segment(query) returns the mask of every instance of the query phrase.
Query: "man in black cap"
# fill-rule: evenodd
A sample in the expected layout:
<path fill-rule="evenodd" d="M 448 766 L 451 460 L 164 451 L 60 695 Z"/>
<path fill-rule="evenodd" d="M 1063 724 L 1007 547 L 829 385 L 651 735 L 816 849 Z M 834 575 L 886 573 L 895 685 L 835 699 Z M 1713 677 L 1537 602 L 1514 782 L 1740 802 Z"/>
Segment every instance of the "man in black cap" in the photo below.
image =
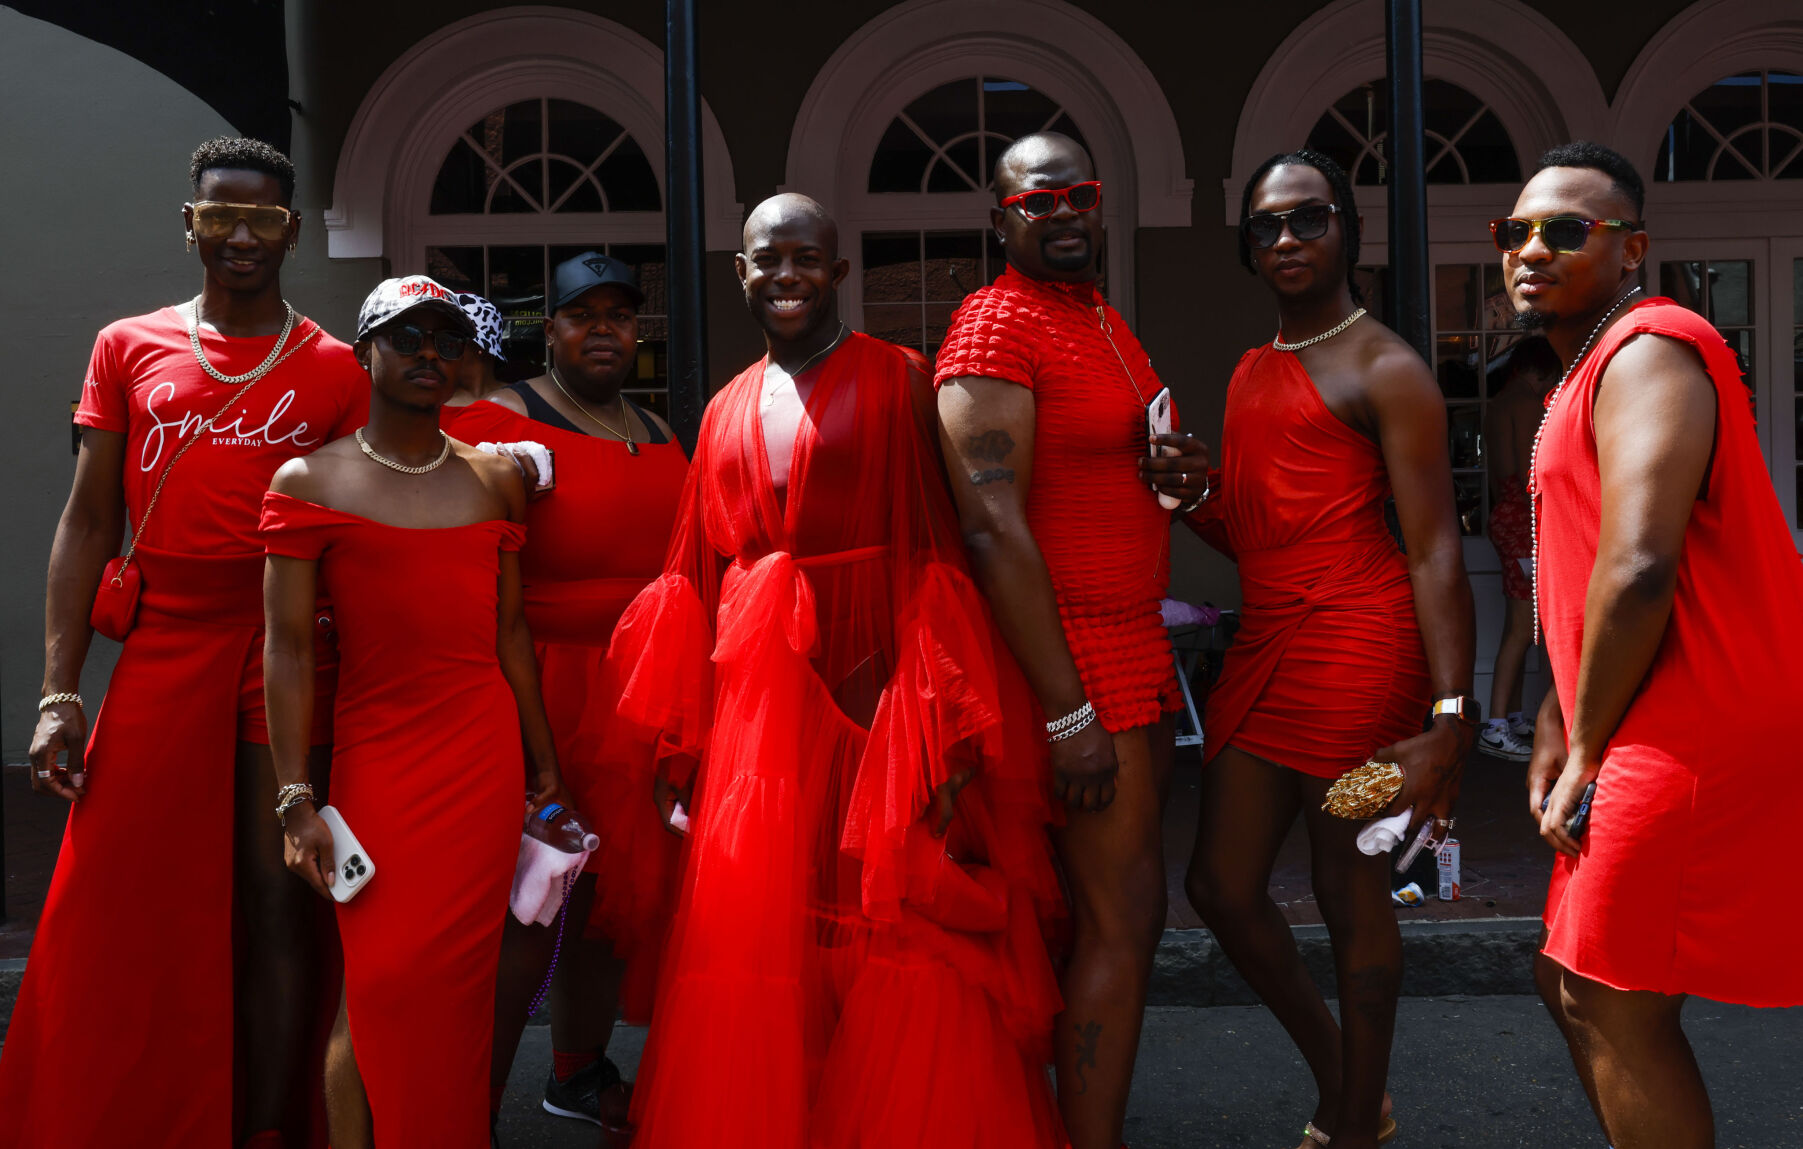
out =
<path fill-rule="evenodd" d="M 559 264 L 554 270 L 545 325 L 547 348 L 547 372 L 494 394 L 492 400 L 520 414 L 556 425 L 560 420 L 546 418 L 546 409 L 586 432 L 626 443 L 629 454 L 638 455 L 642 444 L 669 442 L 671 430 L 654 414 L 632 403 L 620 392 L 636 365 L 638 336 L 637 312 L 644 298 L 631 267 L 614 258 L 591 250 Z"/>

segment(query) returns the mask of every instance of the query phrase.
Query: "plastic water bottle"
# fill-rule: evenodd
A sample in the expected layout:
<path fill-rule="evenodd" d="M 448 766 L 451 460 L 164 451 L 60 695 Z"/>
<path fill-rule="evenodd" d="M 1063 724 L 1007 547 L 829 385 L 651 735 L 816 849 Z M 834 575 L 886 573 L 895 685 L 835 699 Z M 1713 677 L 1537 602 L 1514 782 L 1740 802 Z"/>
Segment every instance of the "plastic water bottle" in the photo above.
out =
<path fill-rule="evenodd" d="M 527 817 L 524 830 L 526 834 L 561 851 L 574 854 L 597 849 L 600 844 L 598 837 L 576 811 L 554 802 Z"/>

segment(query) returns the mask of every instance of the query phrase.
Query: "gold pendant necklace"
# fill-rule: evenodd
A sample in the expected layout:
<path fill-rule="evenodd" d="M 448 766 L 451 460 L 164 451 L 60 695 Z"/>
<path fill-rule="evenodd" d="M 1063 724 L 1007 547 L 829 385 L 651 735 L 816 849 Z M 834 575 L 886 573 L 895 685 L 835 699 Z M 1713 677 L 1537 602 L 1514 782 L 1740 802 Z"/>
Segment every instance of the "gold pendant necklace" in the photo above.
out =
<path fill-rule="evenodd" d="M 553 364 L 549 369 L 549 374 L 554 384 L 576 409 L 617 439 L 624 442 L 629 455 L 636 456 L 640 453 L 639 448 L 632 436 L 631 420 L 623 393 L 618 396 L 625 433 L 617 431 L 592 412 L 564 385 L 556 368 Z"/>
<path fill-rule="evenodd" d="M 438 457 L 431 462 L 420 466 L 412 466 L 403 464 L 379 454 L 366 440 L 362 428 L 357 428 L 353 434 L 362 452 L 379 464 L 401 473 L 413 475 L 423 474 L 436 469 L 447 460 L 451 452 L 451 440 L 441 429 L 440 434 L 443 441 L 443 447 Z"/>

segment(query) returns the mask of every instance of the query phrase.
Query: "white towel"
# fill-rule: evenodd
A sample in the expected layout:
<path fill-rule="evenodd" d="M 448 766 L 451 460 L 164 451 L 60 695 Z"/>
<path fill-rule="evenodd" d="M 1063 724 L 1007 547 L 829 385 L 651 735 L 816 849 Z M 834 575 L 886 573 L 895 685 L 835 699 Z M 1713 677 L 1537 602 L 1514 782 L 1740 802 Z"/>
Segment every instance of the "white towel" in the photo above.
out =
<path fill-rule="evenodd" d="M 1372 821 L 1361 830 L 1357 837 L 1357 845 L 1362 853 L 1372 856 L 1388 853 L 1399 843 L 1407 832 L 1412 812 L 1412 807 L 1392 817 Z"/>
<path fill-rule="evenodd" d="M 554 479 L 552 455 L 546 447 L 534 441 L 523 441 L 501 444 L 485 441 L 476 445 L 476 449 L 485 453 L 509 457 L 524 456 L 532 461 L 537 470 L 538 479 L 535 490 L 547 490 L 553 485 Z"/>
<path fill-rule="evenodd" d="M 566 878 L 580 872 L 590 852 L 568 853 L 523 833 L 510 896 L 510 909 L 522 924 L 552 925 L 563 903 Z"/>

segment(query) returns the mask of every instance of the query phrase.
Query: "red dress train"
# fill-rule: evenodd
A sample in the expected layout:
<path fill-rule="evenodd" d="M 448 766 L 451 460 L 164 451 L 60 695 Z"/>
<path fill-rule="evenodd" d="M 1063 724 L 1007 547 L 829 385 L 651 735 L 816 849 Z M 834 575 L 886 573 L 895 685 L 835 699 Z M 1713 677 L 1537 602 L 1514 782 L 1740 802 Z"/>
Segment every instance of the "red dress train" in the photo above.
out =
<path fill-rule="evenodd" d="M 629 607 L 609 656 L 624 688 L 621 709 L 662 732 L 665 770 L 679 783 L 701 759 L 687 867 L 633 1107 L 641 1149 L 691 1149 L 695 1146 L 1046 1149 L 1062 1139 L 1046 1076 L 1051 1020 L 1061 1005 L 1043 933 L 1062 900 L 1050 860 L 1048 774 L 1034 706 L 964 569 L 958 532 L 911 380 L 925 392 L 924 364 L 898 348 L 855 333 L 820 366 L 796 440 L 785 502 L 772 483 L 758 407 L 764 364 L 742 373 L 709 405 L 665 574 Z M 948 838 L 926 834 L 923 815 L 938 784 L 974 767 Z"/>
<path fill-rule="evenodd" d="M 269 554 L 319 560 L 320 584 L 334 598 L 341 652 L 330 799 L 378 867 L 366 890 L 337 908 L 351 1037 L 369 1099 L 378 1146 L 483 1149 L 488 1145 L 488 1075 L 500 938 L 522 821 L 525 775 L 516 701 L 496 656 L 498 555 L 520 548 L 524 527 L 495 519 L 446 529 L 403 529 L 273 492 L 265 497 L 262 525 Z"/>
<path fill-rule="evenodd" d="M 621 614 L 634 597 L 661 573 L 688 463 L 678 442 L 644 443 L 631 455 L 623 443 L 557 427 L 484 400 L 459 410 L 457 436 L 467 442 L 537 440 L 555 453 L 555 488 L 528 506 L 528 541 L 520 553 L 525 607 L 539 662 L 541 686 L 565 783 L 580 810 L 593 823 L 603 843 L 588 863 L 597 876 L 596 902 L 590 920 L 626 965 L 619 998 L 627 1022 L 643 1025 L 649 1018 L 661 946 L 676 899 L 681 841 L 664 829 L 646 785 L 656 747 L 655 732 L 622 718 L 608 702 L 619 690 L 602 678 L 606 650 Z"/>
<path fill-rule="evenodd" d="M 1532 480 L 1540 511 L 1540 607 L 1548 655 L 1569 735 L 1583 641 L 1585 603 L 1598 545 L 1602 495 L 1592 413 L 1601 372 L 1624 342 L 1649 332 L 1690 345 L 1705 365 L 1717 394 L 1715 448 L 1703 495 L 1693 504 L 1682 547 L 1671 614 L 1652 664 L 1603 753 L 1591 820 L 1577 860 L 1558 855 L 1545 912 L 1548 956 L 1573 972 L 1619 989 L 1696 994 L 1716 1000 L 1762 1006 L 1803 1005 L 1803 925 L 1779 898 L 1803 873 L 1788 835 L 1795 811 L 1803 807 L 1803 777 L 1793 747 L 1803 633 L 1803 572 L 1761 453 L 1757 430 L 1735 356 L 1707 320 L 1662 297 L 1636 305 L 1603 336 L 1549 409 Z"/>
<path fill-rule="evenodd" d="M 1230 746 L 1303 773 L 1332 779 L 1363 763 L 1373 750 L 1420 732 L 1431 703 L 1431 689 L 1406 563 L 1385 523 L 1382 506 L 1390 490 L 1380 448 L 1333 415 L 1295 355 L 1264 346 L 1244 355 L 1229 384 L 1221 447 L 1220 491 L 1190 521 L 1198 531 L 1239 562 L 1244 620 L 1209 697 L 1205 722 L 1204 762 Z"/>

